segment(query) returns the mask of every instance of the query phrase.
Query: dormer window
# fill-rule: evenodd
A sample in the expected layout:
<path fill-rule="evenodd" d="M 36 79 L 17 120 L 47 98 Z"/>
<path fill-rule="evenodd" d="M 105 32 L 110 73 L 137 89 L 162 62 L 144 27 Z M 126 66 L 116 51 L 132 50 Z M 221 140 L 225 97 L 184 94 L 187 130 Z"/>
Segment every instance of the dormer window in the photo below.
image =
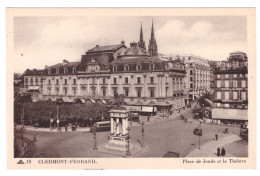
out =
<path fill-rule="evenodd" d="M 76 72 L 76 68 L 74 66 L 73 71 L 74 75 Z"/>
<path fill-rule="evenodd" d="M 64 74 L 67 74 L 68 73 L 68 69 L 66 68 L 64 68 Z"/>
<path fill-rule="evenodd" d="M 56 68 L 56 74 L 59 74 L 59 68 Z"/>
<path fill-rule="evenodd" d="M 124 67 L 124 71 L 129 71 L 129 65 L 125 65 Z"/>
<path fill-rule="evenodd" d="M 137 71 L 141 71 L 141 65 L 137 65 Z"/>
<path fill-rule="evenodd" d="M 51 74 L 51 70 L 49 68 L 48 70 L 48 74 Z"/>
<path fill-rule="evenodd" d="M 113 66 L 113 70 L 114 72 L 117 71 L 117 66 Z"/>
<path fill-rule="evenodd" d="M 154 70 L 154 64 L 149 64 L 149 70 Z"/>

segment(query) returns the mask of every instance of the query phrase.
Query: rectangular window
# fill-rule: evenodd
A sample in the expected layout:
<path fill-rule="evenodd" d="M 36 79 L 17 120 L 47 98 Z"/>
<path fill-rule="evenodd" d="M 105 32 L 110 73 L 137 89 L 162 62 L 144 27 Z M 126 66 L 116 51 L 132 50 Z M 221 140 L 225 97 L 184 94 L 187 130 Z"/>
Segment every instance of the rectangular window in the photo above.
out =
<path fill-rule="evenodd" d="M 128 84 L 128 77 L 125 77 L 125 84 Z"/>
<path fill-rule="evenodd" d="M 117 82 L 116 78 L 114 76 L 114 84 L 118 83 Z"/>
<path fill-rule="evenodd" d="M 128 97 L 129 95 L 129 89 L 127 88 L 123 89 L 125 90 L 125 97 Z"/>
<path fill-rule="evenodd" d="M 225 88 L 229 88 L 229 80 L 225 80 Z"/>
<path fill-rule="evenodd" d="M 141 89 L 137 89 L 137 97 L 141 97 Z"/>
<path fill-rule="evenodd" d="M 237 78 L 237 74 L 233 74 L 233 78 Z"/>
<path fill-rule="evenodd" d="M 113 89 L 114 95 L 114 96 L 117 95 L 117 89 L 115 88 Z"/>
<path fill-rule="evenodd" d="M 76 79 L 73 79 L 73 84 L 76 84 Z"/>
<path fill-rule="evenodd" d="M 219 90 L 217 93 L 217 98 L 218 100 L 222 99 L 221 96 L 221 92 Z"/>
<path fill-rule="evenodd" d="M 129 71 L 129 66 L 127 65 L 125 65 L 124 69 L 125 67 L 125 71 Z"/>
<path fill-rule="evenodd" d="M 140 71 L 141 69 L 141 65 L 137 65 L 137 70 Z"/>
<path fill-rule="evenodd" d="M 220 78 L 220 74 L 219 75 L 218 73 L 217 78 Z"/>
<path fill-rule="evenodd" d="M 244 88 L 246 87 L 246 80 L 241 80 L 241 87 Z"/>
<path fill-rule="evenodd" d="M 67 95 L 67 88 L 64 88 L 64 94 Z"/>
<path fill-rule="evenodd" d="M 237 100 L 238 98 L 238 93 L 239 92 L 235 91 L 233 93 L 233 100 Z"/>
<path fill-rule="evenodd" d="M 229 99 L 230 92 L 229 91 L 225 91 L 224 97 L 225 95 L 224 99 L 226 100 L 230 100 Z"/>
<path fill-rule="evenodd" d="M 66 86 L 67 82 L 67 79 L 64 79 L 64 83 Z"/>
<path fill-rule="evenodd" d="M 59 85 L 59 81 L 60 80 L 56 79 L 56 84 Z"/>
<path fill-rule="evenodd" d="M 246 97 L 246 92 L 244 91 L 242 92 L 241 93 L 241 100 L 247 100 Z"/>
<path fill-rule="evenodd" d="M 51 84 L 51 80 L 49 78 L 48 82 L 49 86 Z"/>
<path fill-rule="evenodd" d="M 217 80 L 217 88 L 220 88 L 221 86 L 221 80 Z"/>
<path fill-rule="evenodd" d="M 103 78 L 103 84 L 107 83 L 106 82 L 106 78 Z"/>
<path fill-rule="evenodd" d="M 154 83 L 154 77 L 150 77 L 150 83 Z"/>
<path fill-rule="evenodd" d="M 193 75 L 193 70 L 190 70 L 190 75 Z"/>
<path fill-rule="evenodd" d="M 106 89 L 104 88 L 103 87 L 102 92 L 102 93 L 105 98 L 106 94 Z"/>
<path fill-rule="evenodd" d="M 155 90 L 154 89 L 150 89 L 150 97 L 155 97 Z"/>
<path fill-rule="evenodd" d="M 95 96 L 96 92 L 95 88 L 92 88 L 92 95 Z"/>
<path fill-rule="evenodd" d="M 225 74 L 225 78 L 229 78 L 229 75 L 227 74 Z"/>
<path fill-rule="evenodd" d="M 141 77 L 137 77 L 137 83 L 140 84 L 141 82 Z"/>
<path fill-rule="evenodd" d="M 237 82 L 237 80 L 233 80 L 233 87 L 236 88 L 238 87 Z"/>
<path fill-rule="evenodd" d="M 77 91 L 77 89 L 75 87 L 73 90 L 73 94 L 76 95 Z"/>
<path fill-rule="evenodd" d="M 93 76 L 92 80 L 92 84 L 95 84 L 95 78 Z"/>
<path fill-rule="evenodd" d="M 190 77 L 190 81 L 193 81 L 193 77 Z"/>

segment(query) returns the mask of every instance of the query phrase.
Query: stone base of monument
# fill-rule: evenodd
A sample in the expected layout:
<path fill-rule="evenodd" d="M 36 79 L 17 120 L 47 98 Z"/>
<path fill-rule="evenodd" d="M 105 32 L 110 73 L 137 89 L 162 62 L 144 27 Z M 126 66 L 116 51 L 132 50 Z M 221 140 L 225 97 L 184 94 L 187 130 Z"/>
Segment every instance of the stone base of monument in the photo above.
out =
<path fill-rule="evenodd" d="M 111 135 L 110 137 L 110 141 L 105 146 L 106 149 L 114 150 L 123 151 L 127 151 L 128 148 L 127 137 L 126 135 L 124 136 Z M 129 145 L 129 149 L 132 149 L 134 147 L 132 143 L 130 141 Z"/>

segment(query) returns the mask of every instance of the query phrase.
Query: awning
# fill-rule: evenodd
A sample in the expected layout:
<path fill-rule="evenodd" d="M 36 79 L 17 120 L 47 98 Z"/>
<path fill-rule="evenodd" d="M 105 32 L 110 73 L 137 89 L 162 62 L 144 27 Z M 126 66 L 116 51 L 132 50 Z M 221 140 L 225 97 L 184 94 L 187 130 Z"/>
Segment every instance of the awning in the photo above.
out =
<path fill-rule="evenodd" d="M 103 104 L 106 104 L 106 101 L 105 100 L 101 100 Z"/>
<path fill-rule="evenodd" d="M 96 103 L 95 100 L 91 99 L 90 98 L 91 103 Z"/>
<path fill-rule="evenodd" d="M 143 106 L 142 108 L 142 112 L 153 112 L 153 107 L 149 107 Z"/>
<path fill-rule="evenodd" d="M 62 98 L 63 102 L 70 103 L 74 102 L 74 100 L 67 97 L 64 97 Z"/>
<path fill-rule="evenodd" d="M 82 103 L 85 103 L 86 101 L 84 99 L 80 99 Z"/>
<path fill-rule="evenodd" d="M 247 121 L 248 119 L 248 110 L 246 109 L 229 109 L 219 108 L 215 108 L 213 109 L 212 110 L 212 119 L 225 120 L 223 119 L 230 120 L 242 120 Z"/>
<path fill-rule="evenodd" d="M 28 91 L 39 91 L 40 89 L 40 87 L 38 86 L 29 86 L 28 89 Z"/>
<path fill-rule="evenodd" d="M 141 112 L 141 106 L 123 106 L 129 111 L 137 111 Z"/>

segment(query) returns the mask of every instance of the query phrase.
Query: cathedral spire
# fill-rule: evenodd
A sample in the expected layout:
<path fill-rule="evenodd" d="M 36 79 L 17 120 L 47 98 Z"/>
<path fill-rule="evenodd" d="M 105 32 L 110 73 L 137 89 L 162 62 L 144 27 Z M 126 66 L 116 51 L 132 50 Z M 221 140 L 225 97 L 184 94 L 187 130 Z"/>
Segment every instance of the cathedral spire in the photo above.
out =
<path fill-rule="evenodd" d="M 157 47 L 156 41 L 154 33 L 153 19 L 152 21 L 152 25 L 151 34 L 151 39 L 149 40 L 148 51 L 152 56 L 158 56 Z"/>
<path fill-rule="evenodd" d="M 145 43 L 143 39 L 143 33 L 142 28 L 142 24 L 141 22 L 140 34 L 140 38 L 138 44 L 139 47 L 145 49 L 146 49 Z"/>

